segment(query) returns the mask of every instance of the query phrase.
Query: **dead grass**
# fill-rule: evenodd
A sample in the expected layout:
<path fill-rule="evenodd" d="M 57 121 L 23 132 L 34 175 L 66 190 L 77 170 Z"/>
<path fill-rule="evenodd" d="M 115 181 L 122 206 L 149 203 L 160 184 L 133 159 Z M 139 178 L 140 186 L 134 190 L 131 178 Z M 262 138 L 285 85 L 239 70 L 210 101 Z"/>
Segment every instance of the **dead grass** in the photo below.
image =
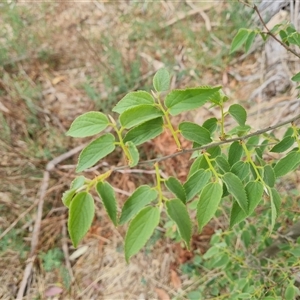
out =
<path fill-rule="evenodd" d="M 259 85 L 258 81 L 241 82 L 237 75 L 248 76 L 255 74 L 259 67 L 253 56 L 234 65 L 227 65 L 228 46 L 233 33 L 222 29 L 222 10 L 229 8 L 227 4 L 176 2 L 161 1 L 157 3 L 98 2 L 80 3 L 61 2 L 28 4 L 24 1 L 16 6 L 3 4 L 0 9 L 3 16 L 0 26 L 5 29 L 1 34 L 0 42 L 7 51 L 1 52 L 0 107 L 0 205 L 1 209 L 0 224 L 2 233 L 0 243 L 0 299 L 14 299 L 17 294 L 29 253 L 33 226 L 36 219 L 36 206 L 44 169 L 48 161 L 81 143 L 79 140 L 66 138 L 64 134 L 74 118 L 82 113 L 96 108 L 106 113 L 127 91 L 151 87 L 152 73 L 164 64 L 173 70 L 172 87 L 192 86 L 202 84 L 223 84 L 225 92 L 236 101 L 244 101 L 255 87 Z M 65 229 L 67 213 L 61 202 L 61 196 L 74 177 L 76 157 L 72 157 L 58 165 L 52 170 L 44 204 L 39 241 L 29 286 L 23 299 L 117 299 L 154 299 L 166 297 L 186 300 L 186 295 L 193 283 L 180 274 L 178 266 L 191 258 L 192 254 L 166 238 L 161 239 L 165 230 L 162 223 L 157 240 L 150 244 L 127 265 L 122 252 L 124 229 L 116 229 L 111 225 L 99 203 L 96 217 L 92 228 L 78 250 L 72 248 Z M 260 102 L 251 109 L 257 128 L 270 123 L 268 119 L 263 119 L 263 112 L 274 117 L 274 123 L 278 120 L 278 107 L 282 113 L 282 119 L 290 105 L 290 97 L 279 97 L 271 102 Z M 112 184 L 120 190 L 119 201 L 124 201 L 125 197 L 139 184 L 153 181 L 153 175 L 141 173 L 118 173 L 112 180 Z M 176 174 L 184 181 L 189 163 L 188 157 L 179 157 L 162 165 L 163 172 L 169 176 Z M 154 156 L 162 150 L 173 151 L 168 136 L 163 136 L 148 144 L 142 150 L 145 156 Z M 55 248 L 62 249 L 64 258 L 52 271 L 46 271 L 41 255 Z M 201 236 L 195 235 L 193 241 L 194 246 L 204 252 L 214 231 L 214 227 L 209 227 Z M 205 109 L 182 117 L 201 122 L 218 111 Z M 118 164 L 120 159 L 116 155 L 106 164 Z M 93 178 L 105 165 L 87 175 Z M 214 35 L 208 41 L 209 28 Z M 79 255 L 73 260 L 74 253 Z"/>

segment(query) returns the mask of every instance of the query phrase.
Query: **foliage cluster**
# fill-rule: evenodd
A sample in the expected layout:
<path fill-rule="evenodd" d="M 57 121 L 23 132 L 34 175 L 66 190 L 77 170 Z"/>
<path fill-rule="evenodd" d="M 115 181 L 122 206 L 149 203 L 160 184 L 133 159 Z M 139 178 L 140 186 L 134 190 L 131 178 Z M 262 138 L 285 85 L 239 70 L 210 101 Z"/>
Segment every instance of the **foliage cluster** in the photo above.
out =
<path fill-rule="evenodd" d="M 85 113 L 74 120 L 66 135 L 78 138 L 83 138 L 100 134 L 83 149 L 78 159 L 77 172 L 81 172 L 93 166 L 120 146 L 128 164 L 127 166 L 115 167 L 91 180 L 81 176 L 77 177 L 63 196 L 63 202 L 69 209 L 68 229 L 73 245 L 77 246 L 89 229 L 94 217 L 94 202 L 91 190 L 95 189 L 109 217 L 115 226 L 129 224 L 125 239 L 125 257 L 127 261 L 141 249 L 151 237 L 164 212 L 176 225 L 179 235 L 189 250 L 193 229 L 192 212 L 195 210 L 199 233 L 214 216 L 224 198 L 231 200 L 230 229 L 253 214 L 259 204 L 268 205 L 270 213 L 268 231 L 272 231 L 276 223 L 276 218 L 280 212 L 281 198 L 275 186 L 277 179 L 295 170 L 300 164 L 300 130 L 295 122 L 299 116 L 265 129 L 254 132 L 251 125 L 247 123 L 247 111 L 239 104 L 231 104 L 227 110 L 224 104 L 229 100 L 222 90 L 221 86 L 200 86 L 169 91 L 170 85 L 170 73 L 165 69 L 159 69 L 152 80 L 154 89 L 151 93 L 144 91 L 130 92 L 118 102 L 112 111 L 119 115 L 117 121 L 111 116 L 95 111 Z M 112 173 L 120 169 L 134 167 L 139 164 L 153 164 L 156 174 L 156 183 L 153 187 L 149 185 L 143 185 L 137 188 L 125 202 L 119 215 L 114 188 L 106 181 Z M 240 29 L 232 42 L 231 52 L 236 51 L 244 45 L 247 52 L 258 34 L 265 40 L 270 36 L 275 37 L 277 33 L 282 38 L 279 42 L 291 52 L 290 44 L 300 46 L 300 35 L 291 24 L 279 24 L 266 33 L 259 30 Z M 222 267 L 229 264 L 235 269 L 234 259 L 242 270 L 243 260 L 237 256 L 233 258 L 228 255 L 233 236 L 223 236 L 217 233 L 212 241 L 213 246 L 201 259 L 206 260 L 205 268 Z M 178 151 L 172 155 L 147 161 L 140 161 L 138 146 L 162 134 L 165 130 L 169 130 L 172 135 Z M 184 153 L 191 153 L 192 162 L 186 182 L 180 182 L 175 176 L 164 179 L 160 176 L 159 162 Z M 206 104 L 219 109 L 220 117 L 207 119 L 201 125 L 191 122 L 181 122 L 176 128 L 170 118 L 187 111 L 199 108 Z M 231 293 L 232 299 L 247 299 L 255 293 L 255 281 L 249 283 L 246 272 L 239 279 L 237 294 Z M 243 244 L 250 246 L 254 228 L 246 231 L 239 227 Z M 286 299 L 293 299 L 295 293 L 299 292 L 291 282 L 284 293 Z M 276 137 L 271 130 L 290 124 L 282 137 Z M 192 149 L 182 149 L 180 141 L 183 137 L 193 143 Z M 232 118 L 237 124 L 228 131 L 224 128 L 226 118 Z M 266 153 L 283 153 L 280 159 L 266 160 Z M 231 273 L 224 285 L 237 280 Z M 163 193 L 166 188 L 174 195 L 169 199 Z M 300 72 L 292 77 L 292 81 L 300 82 Z M 257 298 L 268 294 L 263 290 Z M 299 254 L 295 249 L 292 260 Z"/>

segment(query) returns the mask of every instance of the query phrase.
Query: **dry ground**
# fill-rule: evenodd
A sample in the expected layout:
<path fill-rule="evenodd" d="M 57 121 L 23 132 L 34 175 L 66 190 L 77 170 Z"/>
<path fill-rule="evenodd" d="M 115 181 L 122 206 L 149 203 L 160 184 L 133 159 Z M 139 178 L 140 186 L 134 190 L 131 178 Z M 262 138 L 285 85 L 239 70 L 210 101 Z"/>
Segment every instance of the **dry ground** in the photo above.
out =
<path fill-rule="evenodd" d="M 230 41 L 238 24 L 243 24 L 242 14 L 227 3 L 217 2 L 180 2 L 158 1 L 154 3 L 144 2 L 92 2 L 87 3 L 70 2 L 2 4 L 0 24 L 1 31 L 0 128 L 0 227 L 0 299 L 14 299 L 19 292 L 33 242 L 38 242 L 23 299 L 171 299 L 186 299 L 187 294 L 197 282 L 192 282 L 180 272 L 179 266 L 194 255 L 164 236 L 166 229 L 163 223 L 144 250 L 126 264 L 122 250 L 124 229 L 117 229 L 112 226 L 99 203 L 92 228 L 78 250 L 72 248 L 66 229 L 67 212 L 61 202 L 61 196 L 75 176 L 75 165 L 78 151 L 56 164 L 49 172 L 50 178 L 43 183 L 44 171 L 48 162 L 87 141 L 67 138 L 64 134 L 75 117 L 84 112 L 95 109 L 107 112 L 127 91 L 145 88 L 149 90 L 151 85 L 151 77 L 158 68 L 166 66 L 172 70 L 172 87 L 222 84 L 232 102 L 242 102 L 249 107 L 253 125 L 257 128 L 275 123 L 299 107 L 291 105 L 295 102 L 289 89 L 285 95 L 272 95 L 272 99 L 253 98 L 252 102 L 247 101 L 253 90 L 261 85 L 263 78 L 263 65 L 260 50 L 240 61 L 228 56 Z M 139 184 L 153 181 L 153 173 L 139 169 L 135 172 L 119 173 L 110 181 L 118 192 L 120 203 Z M 193 249 L 204 253 L 208 247 L 209 240 L 215 229 L 228 226 L 220 221 L 214 220 L 201 235 L 194 234 Z M 163 172 L 168 175 L 176 174 L 184 181 L 189 163 L 188 157 L 181 157 L 163 164 Z M 144 157 L 152 157 L 161 152 L 172 151 L 168 134 L 141 148 Z M 216 110 L 203 109 L 194 113 L 185 115 L 180 118 L 202 122 L 207 116 L 219 114 Z M 116 155 L 84 175 L 93 177 L 110 165 L 122 164 L 122 158 Z M 34 234 L 35 225 L 41 216 L 40 235 Z"/>

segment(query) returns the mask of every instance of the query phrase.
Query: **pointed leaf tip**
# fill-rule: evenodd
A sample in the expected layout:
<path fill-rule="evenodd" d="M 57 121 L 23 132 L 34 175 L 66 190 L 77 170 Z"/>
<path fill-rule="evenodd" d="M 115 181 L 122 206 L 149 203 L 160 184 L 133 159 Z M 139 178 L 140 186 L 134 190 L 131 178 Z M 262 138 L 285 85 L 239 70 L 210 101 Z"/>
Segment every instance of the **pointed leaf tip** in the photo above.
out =
<path fill-rule="evenodd" d="M 68 230 L 74 247 L 77 247 L 79 243 L 83 238 L 88 231 L 92 223 L 94 216 L 95 212 L 94 201 L 90 193 L 84 192 L 79 192 L 73 199 L 70 204 L 69 209 Z"/>
<path fill-rule="evenodd" d="M 153 233 L 156 227 L 158 226 L 160 217 L 160 212 L 158 207 L 146 207 L 139 212 L 131 222 L 125 237 L 125 258 L 128 263 L 131 257 L 140 251 L 140 250 L 146 243 L 149 239 Z"/>
<path fill-rule="evenodd" d="M 166 91 L 169 89 L 170 85 L 170 76 L 168 71 L 164 68 L 160 69 L 159 69 L 154 76 L 153 81 L 153 85 L 156 91 L 159 92 Z"/>

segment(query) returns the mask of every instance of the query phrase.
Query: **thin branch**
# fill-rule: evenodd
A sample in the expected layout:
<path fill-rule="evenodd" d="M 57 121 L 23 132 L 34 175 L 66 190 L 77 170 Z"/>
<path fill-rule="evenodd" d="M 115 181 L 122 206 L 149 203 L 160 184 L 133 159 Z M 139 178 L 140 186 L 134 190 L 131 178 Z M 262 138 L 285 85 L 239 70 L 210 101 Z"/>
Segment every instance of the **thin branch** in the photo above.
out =
<path fill-rule="evenodd" d="M 84 148 L 86 144 L 77 147 L 57 157 L 52 160 L 47 164 L 45 169 L 42 183 L 39 192 L 37 213 L 31 240 L 31 248 L 29 256 L 24 272 L 23 276 L 18 292 L 16 300 L 21 300 L 23 297 L 31 275 L 33 266 L 36 256 L 36 252 L 38 244 L 40 230 L 43 210 L 44 201 L 48 187 L 49 183 L 50 175 L 50 171 L 53 170 L 56 165 L 62 161 L 72 156 Z"/>
<path fill-rule="evenodd" d="M 300 54 L 299 54 L 285 44 L 281 41 L 269 30 L 260 13 L 256 5 L 254 5 L 253 8 L 257 14 L 261 22 L 266 30 L 267 30 L 267 34 L 269 35 L 281 45 L 288 51 L 293 54 L 297 57 L 300 58 Z"/>
<path fill-rule="evenodd" d="M 194 151 L 204 150 L 232 142 L 244 140 L 250 138 L 250 137 L 259 135 L 275 129 L 285 125 L 289 123 L 292 123 L 298 119 L 300 119 L 300 114 L 296 116 L 287 120 L 260 130 L 258 130 L 254 132 L 241 137 L 239 137 L 228 139 L 222 141 L 209 144 L 204 146 L 188 149 L 184 149 L 178 152 L 162 157 L 149 160 L 140 162 L 139 163 L 138 165 L 150 164 L 167 160 L 168 159 L 176 157 L 183 154 L 195 152 Z M 113 171 L 118 171 L 120 170 L 129 168 L 130 167 L 126 165 L 118 167 L 117 167 L 112 170 Z"/>

